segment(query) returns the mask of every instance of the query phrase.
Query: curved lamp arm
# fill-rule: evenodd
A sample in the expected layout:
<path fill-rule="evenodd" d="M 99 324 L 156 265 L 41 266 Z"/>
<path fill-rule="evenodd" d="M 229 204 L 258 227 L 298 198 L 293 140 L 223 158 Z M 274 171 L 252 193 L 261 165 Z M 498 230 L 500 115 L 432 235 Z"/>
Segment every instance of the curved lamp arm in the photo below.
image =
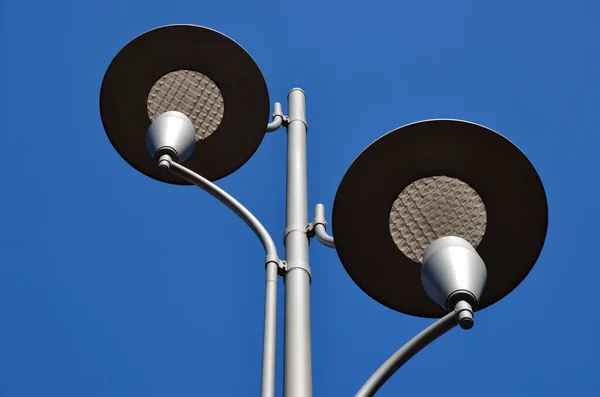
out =
<path fill-rule="evenodd" d="M 263 336 L 263 351 L 261 393 L 261 397 L 275 397 L 275 367 L 276 333 L 277 291 L 277 281 L 278 269 L 281 262 L 277 253 L 276 247 L 269 233 L 253 214 L 240 203 L 226 192 L 213 183 L 183 166 L 173 161 L 169 155 L 162 155 L 159 161 L 159 167 L 165 168 L 175 175 L 199 187 L 219 200 L 246 222 L 260 240 L 266 252 L 265 314 Z"/>
<path fill-rule="evenodd" d="M 325 219 L 325 208 L 323 204 L 317 204 L 314 211 L 315 213 L 313 222 L 315 235 L 320 242 L 324 245 L 331 248 L 335 248 L 334 238 L 327 233 L 326 228 L 327 223 Z"/>
<path fill-rule="evenodd" d="M 438 320 L 414 337 L 383 363 L 361 388 L 354 397 L 372 397 L 395 372 L 421 350 L 439 337 L 458 325 L 459 315 L 458 311 L 454 310 Z"/>
<path fill-rule="evenodd" d="M 274 110 L 273 115 L 272 114 L 273 121 L 267 125 L 266 130 L 268 132 L 272 132 L 278 129 L 282 124 L 284 120 L 284 116 L 282 111 L 282 107 L 280 103 L 279 102 L 275 102 L 273 106 Z"/>
<path fill-rule="evenodd" d="M 276 262 L 278 265 L 280 261 L 276 247 L 272 238 L 265 228 L 252 213 L 234 198 L 222 189 L 210 181 L 205 178 L 172 160 L 169 155 L 162 155 L 159 161 L 159 167 L 165 168 L 175 175 L 199 187 L 210 194 L 224 204 L 240 217 L 253 231 L 261 242 L 267 255 L 266 262 Z"/>

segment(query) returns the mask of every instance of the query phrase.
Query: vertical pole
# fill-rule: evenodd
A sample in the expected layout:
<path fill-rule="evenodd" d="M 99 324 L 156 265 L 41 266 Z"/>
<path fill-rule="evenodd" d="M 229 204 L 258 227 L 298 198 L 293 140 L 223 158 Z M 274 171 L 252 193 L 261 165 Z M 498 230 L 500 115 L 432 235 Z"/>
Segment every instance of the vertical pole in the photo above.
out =
<path fill-rule="evenodd" d="M 276 354 L 275 350 L 276 346 L 276 324 L 278 268 L 277 263 L 270 261 L 266 266 L 265 301 L 265 313 L 263 337 L 262 379 L 261 386 L 261 397 L 275 397 L 275 362 Z"/>
<path fill-rule="evenodd" d="M 285 241 L 287 269 L 285 280 L 285 340 L 284 363 L 284 397 L 312 397 L 312 375 L 310 309 L 310 283 L 311 279 L 309 263 L 308 240 L 306 229 L 308 223 L 307 206 L 307 180 L 306 139 L 307 127 L 305 113 L 306 97 L 301 89 L 293 88 L 288 95 L 288 124 L 287 128 L 288 142 L 286 216 Z"/>

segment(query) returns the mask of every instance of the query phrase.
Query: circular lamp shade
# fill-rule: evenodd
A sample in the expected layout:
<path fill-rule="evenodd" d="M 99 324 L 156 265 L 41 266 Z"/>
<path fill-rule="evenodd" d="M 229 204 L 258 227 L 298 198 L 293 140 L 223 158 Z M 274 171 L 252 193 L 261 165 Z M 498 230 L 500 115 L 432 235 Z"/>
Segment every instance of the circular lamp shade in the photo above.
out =
<path fill-rule="evenodd" d="M 112 61 L 104 77 L 100 97 L 100 111 L 104 128 L 112 144 L 120 155 L 134 168 L 150 177 L 164 182 L 176 184 L 189 184 L 179 178 L 159 168 L 156 161 L 146 148 L 145 137 L 146 131 L 154 119 L 166 111 L 180 111 L 192 120 L 196 134 L 196 147 L 193 155 L 183 163 L 195 172 L 212 181 L 225 177 L 239 168 L 254 154 L 263 139 L 269 118 L 269 95 L 264 78 L 255 62 L 243 48 L 227 36 L 207 28 L 191 25 L 170 25 L 151 30 L 139 36 L 126 45 Z"/>
<path fill-rule="evenodd" d="M 500 300 L 520 284 L 533 267 L 541 251 L 545 239 L 548 220 L 548 208 L 543 185 L 535 169 L 523 153 L 507 139 L 485 127 L 464 121 L 443 119 L 418 122 L 401 127 L 381 137 L 364 150 L 348 169 L 337 191 L 333 209 L 332 225 L 337 251 L 343 266 L 358 286 L 375 300 L 397 311 L 420 317 L 442 317 L 446 312 L 426 295 L 421 283 L 421 263 L 424 251 L 430 243 L 443 236 L 454 235 L 465 239 L 475 247 L 487 266 L 487 283 L 476 309 L 482 309 Z"/>

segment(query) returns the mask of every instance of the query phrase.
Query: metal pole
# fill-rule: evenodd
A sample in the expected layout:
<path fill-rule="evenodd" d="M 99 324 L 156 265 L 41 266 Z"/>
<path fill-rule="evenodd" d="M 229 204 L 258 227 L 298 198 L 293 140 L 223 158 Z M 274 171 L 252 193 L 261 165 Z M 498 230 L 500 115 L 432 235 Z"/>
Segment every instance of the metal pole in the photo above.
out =
<path fill-rule="evenodd" d="M 269 262 L 266 266 L 265 304 L 265 314 L 263 336 L 262 380 L 261 385 L 261 397 L 275 397 L 275 374 L 276 342 L 276 324 L 277 302 L 277 296 L 278 268 L 277 264 L 273 262 Z"/>
<path fill-rule="evenodd" d="M 310 274 L 307 229 L 308 224 L 306 142 L 307 125 L 305 115 L 306 95 L 301 89 L 295 88 L 288 95 L 288 123 L 287 127 L 288 143 L 287 177 L 286 221 L 285 238 L 287 270 L 285 278 L 285 310 L 284 397 L 312 397 L 312 375 L 310 313 Z"/>
<path fill-rule="evenodd" d="M 240 203 L 226 192 L 210 181 L 181 165 L 173 161 L 169 155 L 162 155 L 159 161 L 159 166 L 168 170 L 174 174 L 206 191 L 223 203 L 248 224 L 262 243 L 266 252 L 265 310 L 263 337 L 263 359 L 261 393 L 261 397 L 275 397 L 275 369 L 277 294 L 277 285 L 278 267 L 280 260 L 274 243 L 268 232 L 255 216 Z"/>

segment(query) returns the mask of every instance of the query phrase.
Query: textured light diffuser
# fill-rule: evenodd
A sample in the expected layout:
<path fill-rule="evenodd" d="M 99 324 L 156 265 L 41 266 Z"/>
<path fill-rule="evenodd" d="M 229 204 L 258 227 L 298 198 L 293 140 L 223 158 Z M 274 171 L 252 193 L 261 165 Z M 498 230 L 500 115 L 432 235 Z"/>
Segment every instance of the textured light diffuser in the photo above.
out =
<path fill-rule="evenodd" d="M 211 79 L 199 72 L 186 70 L 179 70 L 167 74 L 160 78 L 153 86 L 148 96 L 147 103 L 148 116 L 152 121 L 161 114 L 167 111 L 178 111 L 184 113 L 194 124 L 197 140 L 204 139 L 211 135 L 217 128 L 221 122 L 224 112 L 224 102 L 220 91 L 216 85 Z"/>
<path fill-rule="evenodd" d="M 433 176 L 418 180 L 412 183 L 403 190 L 393 204 L 389 218 L 389 226 L 394 242 L 405 255 L 416 262 L 422 262 L 424 251 L 433 241 L 445 236 L 457 236 L 466 240 L 475 247 L 480 243 L 485 232 L 487 221 L 486 209 L 480 197 L 474 189 L 464 182 L 458 179 L 445 176 Z"/>

